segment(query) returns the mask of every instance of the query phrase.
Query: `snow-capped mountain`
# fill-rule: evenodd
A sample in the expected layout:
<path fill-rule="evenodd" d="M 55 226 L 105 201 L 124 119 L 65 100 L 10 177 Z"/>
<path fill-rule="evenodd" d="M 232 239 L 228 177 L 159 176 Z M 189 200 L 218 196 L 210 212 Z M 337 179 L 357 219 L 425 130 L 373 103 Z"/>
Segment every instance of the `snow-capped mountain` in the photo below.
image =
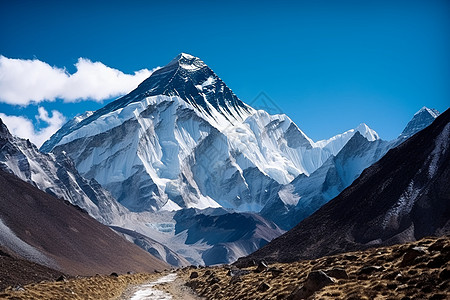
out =
<path fill-rule="evenodd" d="M 427 236 L 441 236 L 450 234 L 450 163 L 450 110 L 446 110 L 432 124 L 389 151 L 386 155 L 362 173 L 350 186 L 308 218 L 299 223 L 296 227 L 246 258 L 237 263 L 244 266 L 253 260 L 264 259 L 270 261 L 294 261 L 304 259 L 313 259 L 322 256 L 365 249 L 370 247 L 415 241 Z M 443 259 L 442 265 L 448 260 Z"/>
<path fill-rule="evenodd" d="M 247 255 L 284 232 L 271 222 L 259 216 L 248 213 L 242 216 L 246 223 L 255 225 L 244 227 L 235 220 L 242 218 L 233 213 L 225 210 L 183 211 L 178 212 L 136 213 L 130 212 L 120 204 L 94 180 L 88 181 L 81 176 L 75 168 L 72 161 L 62 153 L 58 155 L 42 153 L 30 142 L 11 135 L 0 119 L 0 169 L 12 173 L 21 179 L 30 183 L 42 190 L 79 206 L 100 221 L 108 225 L 125 238 L 139 246 L 151 254 L 173 266 L 182 267 L 191 264 L 202 264 L 220 261 L 226 263 L 232 262 L 240 256 Z M 213 235 L 222 235 L 222 239 L 214 240 L 205 240 L 199 239 L 194 245 L 190 242 L 193 236 L 200 236 L 198 232 L 206 231 Z M 189 225 L 191 219 L 197 218 L 198 214 L 204 221 L 200 227 Z M 227 231 L 236 233 L 232 236 L 225 234 Z M 214 220 L 220 215 L 219 223 Z M 214 253 L 222 253 L 217 257 Z M 192 214 L 197 215 L 192 218 Z M 223 250 L 218 252 L 218 248 Z"/>
<path fill-rule="evenodd" d="M 284 114 L 271 115 L 265 111 L 255 109 L 242 102 L 208 66 L 198 58 L 182 53 L 164 67 L 156 71 L 133 91 L 100 109 L 77 117 L 65 125 L 42 146 L 41 150 L 57 156 L 66 155 L 72 159 L 79 173 L 98 182 L 130 211 L 116 219 L 114 225 L 122 234 L 148 251 L 168 261 L 173 258 L 172 250 L 194 264 L 231 262 L 239 256 L 248 254 L 284 231 L 266 219 L 270 219 L 287 229 L 331 199 L 347 186 L 366 168 L 383 156 L 391 144 L 380 139 L 377 133 L 364 124 L 327 140 L 314 142 Z M 237 220 L 253 225 L 242 231 Z M 224 234 L 221 240 L 207 237 Z M 252 214 L 242 212 L 261 212 L 262 217 Z M 229 231 L 239 232 L 239 236 L 228 235 Z M 200 225 L 191 221 L 196 219 Z"/>
<path fill-rule="evenodd" d="M 395 141 L 388 142 L 380 139 L 373 141 L 369 141 L 357 132 L 353 136 L 336 156 L 332 156 L 318 169 L 309 176 L 304 175 L 300 175 L 290 183 L 281 187 L 278 192 L 277 196 L 272 199 L 261 211 L 261 215 L 270 220 L 274 221 L 277 225 L 286 230 L 290 229 L 314 212 L 327 202 L 335 197 L 347 187 L 361 174 L 363 170 L 379 160 L 392 147 L 398 143 Z"/>
<path fill-rule="evenodd" d="M 242 211 L 259 211 L 265 206 L 276 186 L 288 183 L 301 174 L 309 175 L 319 168 L 330 156 L 336 155 L 355 133 L 359 132 L 371 141 L 378 139 L 378 135 L 364 124 L 328 140 L 313 142 L 285 115 L 270 115 L 264 111 L 254 109 L 242 102 L 208 66 L 198 58 L 182 53 L 164 67 L 156 71 L 132 92 L 91 114 L 81 117 L 65 126 L 43 145 L 40 150 L 66 154 L 73 159 L 78 170 L 83 176 L 96 180 L 111 193 L 121 204 L 134 211 L 153 211 L 186 208 L 226 207 Z"/>
<path fill-rule="evenodd" d="M 416 133 L 420 131 L 431 124 L 440 114 L 436 109 L 430 109 L 426 107 L 422 107 L 418 112 L 417 111 L 411 121 L 407 125 L 403 131 L 399 136 L 399 139 L 405 139 L 410 137 Z"/>
<path fill-rule="evenodd" d="M 397 146 L 408 138 L 431 124 L 439 114 L 437 110 L 424 107 L 415 114 L 402 133 L 397 139 L 390 141 L 386 141 L 379 139 L 367 139 L 357 132 L 351 138 L 338 153 L 337 155 L 329 157 L 327 161 L 319 168 L 309 176 L 302 174 L 286 185 L 281 186 L 274 197 L 267 204 L 260 212 L 265 218 L 273 221 L 283 229 L 288 230 L 304 219 L 309 216 L 327 202 L 337 196 L 347 187 L 367 168 L 378 161 L 392 148 Z"/>
<path fill-rule="evenodd" d="M 11 135 L 6 126 L 0 118 L 0 169 L 13 174 L 25 181 L 50 194 L 68 201 L 84 209 L 92 216 L 106 224 L 110 223 L 118 216 L 127 210 L 116 202 L 109 192 L 102 188 L 94 179 L 88 180 L 80 176 L 72 161 L 62 153 L 57 155 L 53 154 L 47 154 L 39 152 L 35 145 L 29 141 Z"/>

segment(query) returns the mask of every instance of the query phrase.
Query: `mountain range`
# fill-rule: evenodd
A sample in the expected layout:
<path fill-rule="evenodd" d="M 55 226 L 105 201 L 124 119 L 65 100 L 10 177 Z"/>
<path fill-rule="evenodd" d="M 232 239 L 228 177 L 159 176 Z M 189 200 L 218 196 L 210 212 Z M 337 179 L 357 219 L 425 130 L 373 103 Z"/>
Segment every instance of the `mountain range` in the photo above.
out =
<path fill-rule="evenodd" d="M 110 192 L 119 202 L 132 211 L 155 211 L 168 209 L 219 207 L 230 208 L 240 211 L 261 211 L 277 184 L 287 184 L 300 174 L 309 175 L 322 165 L 330 156 L 336 155 L 357 130 L 370 141 L 378 139 L 378 134 L 363 124 L 354 129 L 325 141 L 313 142 L 285 115 L 270 115 L 264 111 L 254 109 L 240 101 L 218 76 L 201 59 L 185 54 L 181 54 L 166 66 L 158 70 L 129 94 L 113 102 L 71 126 L 64 127 L 40 148 L 43 152 L 66 153 L 74 162 L 78 170 L 83 176 L 97 181 Z"/>
<path fill-rule="evenodd" d="M 78 116 L 67 123 L 38 149 L 28 141 L 11 136 L 2 123 L 0 130 L 0 169 L 14 174 L 42 190 L 69 201 L 82 208 L 99 221 L 109 226 L 125 238 L 159 258 L 173 265 L 229 263 L 256 250 L 293 227 L 343 191 L 368 167 L 384 156 L 390 149 L 399 145 L 420 130 L 426 127 L 438 116 L 439 112 L 426 108 L 420 110 L 395 141 L 383 141 L 374 130 L 363 124 L 326 140 L 314 142 L 286 114 L 271 115 L 263 110 L 258 110 L 242 102 L 212 70 L 199 58 L 182 53 L 164 67 L 157 70 L 133 91 L 98 110 Z"/>
<path fill-rule="evenodd" d="M 311 259 L 343 252 L 365 249 L 371 247 L 410 242 L 429 236 L 438 236 L 450 234 L 450 149 L 450 110 L 447 110 L 429 126 L 388 152 L 384 157 L 367 169 L 347 188 L 335 198 L 323 206 L 315 213 L 301 222 L 291 230 L 249 256 L 238 261 L 238 265 L 246 265 L 255 260 L 260 260 L 289 262 L 304 259 Z"/>

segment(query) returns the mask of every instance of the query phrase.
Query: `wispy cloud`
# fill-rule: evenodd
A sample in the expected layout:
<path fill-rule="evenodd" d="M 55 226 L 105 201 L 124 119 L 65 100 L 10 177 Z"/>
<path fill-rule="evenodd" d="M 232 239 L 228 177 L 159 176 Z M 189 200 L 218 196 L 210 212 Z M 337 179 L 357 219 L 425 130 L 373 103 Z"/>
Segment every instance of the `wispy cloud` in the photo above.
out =
<path fill-rule="evenodd" d="M 35 116 L 37 122 L 44 122 L 48 125 L 40 130 L 35 130 L 33 123 L 30 119 L 21 116 L 17 116 L 5 115 L 4 113 L 0 113 L 0 117 L 6 125 L 11 133 L 22 138 L 28 139 L 37 146 L 39 147 L 64 124 L 66 120 L 64 116 L 59 112 L 55 110 L 51 111 L 52 116 L 50 117 L 48 112 L 43 107 L 39 107 L 38 112 L 39 114 Z"/>
<path fill-rule="evenodd" d="M 140 83 L 151 75 L 154 70 L 143 69 L 130 74 L 126 74 L 116 69 L 107 66 L 100 62 L 93 62 L 84 58 L 79 58 L 75 66 L 77 70 L 74 74 L 69 74 L 65 69 L 51 66 L 45 62 L 35 59 L 31 60 L 19 59 L 12 59 L 0 55 L 0 101 L 10 104 L 19 105 L 27 105 L 31 103 L 38 103 L 42 101 L 53 101 L 58 98 L 62 99 L 67 102 L 71 102 L 88 99 L 99 101 L 126 94 L 135 88 Z"/>

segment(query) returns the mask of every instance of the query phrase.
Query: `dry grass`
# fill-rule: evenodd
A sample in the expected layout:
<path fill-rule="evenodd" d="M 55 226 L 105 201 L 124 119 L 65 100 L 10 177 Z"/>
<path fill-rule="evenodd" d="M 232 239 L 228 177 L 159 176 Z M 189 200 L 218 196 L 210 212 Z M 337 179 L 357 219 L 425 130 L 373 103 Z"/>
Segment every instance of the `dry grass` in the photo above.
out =
<path fill-rule="evenodd" d="M 208 299 L 288 299 L 295 289 L 303 285 L 308 274 L 313 270 L 322 270 L 326 271 L 335 268 L 342 268 L 347 272 L 349 279 L 339 279 L 333 284 L 320 289 L 309 298 L 314 299 L 450 299 L 450 280 L 449 276 L 450 238 L 427 238 L 415 243 L 393 246 L 326 257 L 314 260 L 270 265 L 284 272 L 275 277 L 271 272 L 254 273 L 255 267 L 245 268 L 251 273 L 235 278 L 227 275 L 229 266 L 197 269 L 184 269 L 179 273 L 198 294 Z M 409 264 L 401 264 L 406 251 L 414 247 L 423 247 L 426 253 L 415 258 Z M 379 269 L 373 268 L 372 272 L 361 272 L 362 267 L 379 266 Z M 199 276 L 193 280 L 189 278 L 192 272 L 197 272 Z"/>
<path fill-rule="evenodd" d="M 36 299 L 81 300 L 91 299 L 95 300 L 118 299 L 129 286 L 143 283 L 154 280 L 162 275 L 158 274 L 132 274 L 130 275 L 121 275 L 117 277 L 111 276 L 98 276 L 70 279 L 66 281 L 56 282 L 43 282 L 35 284 L 31 284 L 24 286 L 22 290 L 17 291 L 9 288 L 0 293 L 0 299 L 13 299 L 15 300 Z"/>

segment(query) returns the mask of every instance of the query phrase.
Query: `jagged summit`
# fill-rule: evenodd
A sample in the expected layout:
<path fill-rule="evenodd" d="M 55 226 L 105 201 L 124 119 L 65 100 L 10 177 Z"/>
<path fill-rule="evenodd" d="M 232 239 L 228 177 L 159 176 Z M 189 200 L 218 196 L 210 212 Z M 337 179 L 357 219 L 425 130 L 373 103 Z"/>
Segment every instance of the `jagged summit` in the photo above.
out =
<path fill-rule="evenodd" d="M 219 113 L 231 122 L 234 119 L 242 119 L 243 115 L 251 111 L 250 107 L 241 101 L 223 81 L 199 58 L 185 53 L 181 53 L 165 66 L 153 72 L 151 76 L 142 82 L 135 90 L 103 107 L 79 122 L 75 122 L 69 126 L 64 126 L 64 132 L 59 131 L 50 139 L 43 144 L 40 151 L 49 152 L 60 142 L 63 135 L 67 133 L 78 129 L 94 121 L 102 116 L 122 108 L 132 103 L 141 101 L 148 97 L 162 95 L 171 97 L 175 96 L 179 97 L 191 105 L 203 114 L 205 114 L 215 119 Z"/>
<path fill-rule="evenodd" d="M 182 52 L 173 59 L 175 60 L 185 59 L 190 60 L 197 59 L 199 58 L 187 53 Z"/>
<path fill-rule="evenodd" d="M 359 132 L 370 141 L 372 141 L 380 139 L 380 138 L 377 132 L 370 128 L 367 124 L 363 123 L 361 123 L 354 129 Z"/>
<path fill-rule="evenodd" d="M 440 114 L 436 109 L 431 109 L 424 106 L 417 112 L 416 112 L 411 120 L 407 125 L 403 131 L 399 136 L 399 139 L 406 139 L 410 137 L 416 133 L 420 131 L 432 123 Z"/>
<path fill-rule="evenodd" d="M 242 109 L 248 112 L 248 108 L 210 68 L 199 58 L 185 53 L 181 53 L 168 64 L 162 68 L 154 72 L 150 77 L 140 84 L 138 88 L 131 93 L 141 93 L 146 96 L 161 95 L 174 96 L 178 96 L 199 109 L 211 114 L 211 106 L 220 112 L 233 115 L 235 113 L 231 110 Z"/>
<path fill-rule="evenodd" d="M 0 137 L 6 137 L 10 136 L 10 133 L 7 127 L 4 123 L 2 119 L 0 117 Z"/>
<path fill-rule="evenodd" d="M 165 68 L 176 65 L 177 67 L 181 67 L 187 69 L 194 70 L 202 68 L 207 66 L 201 59 L 192 55 L 185 53 L 181 53 L 178 55 L 170 62 L 163 68 Z"/>
<path fill-rule="evenodd" d="M 425 106 L 423 107 L 422 107 L 419 111 L 415 113 L 415 116 L 420 114 L 423 113 L 427 113 L 434 117 L 435 118 L 437 118 L 440 114 L 440 112 L 435 109 L 431 109 Z"/>

